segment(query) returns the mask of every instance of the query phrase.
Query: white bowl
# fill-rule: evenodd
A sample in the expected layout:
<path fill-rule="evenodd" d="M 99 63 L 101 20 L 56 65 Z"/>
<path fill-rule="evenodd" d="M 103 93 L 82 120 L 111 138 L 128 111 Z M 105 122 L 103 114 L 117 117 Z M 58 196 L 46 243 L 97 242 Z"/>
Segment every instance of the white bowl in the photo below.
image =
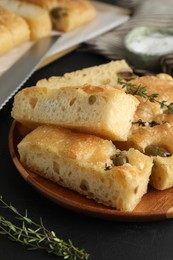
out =
<path fill-rule="evenodd" d="M 126 58 L 129 63 L 139 69 L 145 69 L 149 70 L 154 71 L 160 70 L 160 58 L 165 55 L 169 53 L 173 52 L 173 29 L 164 29 L 152 27 L 142 26 L 144 27 L 137 27 L 133 29 L 126 35 L 125 40 Z"/>

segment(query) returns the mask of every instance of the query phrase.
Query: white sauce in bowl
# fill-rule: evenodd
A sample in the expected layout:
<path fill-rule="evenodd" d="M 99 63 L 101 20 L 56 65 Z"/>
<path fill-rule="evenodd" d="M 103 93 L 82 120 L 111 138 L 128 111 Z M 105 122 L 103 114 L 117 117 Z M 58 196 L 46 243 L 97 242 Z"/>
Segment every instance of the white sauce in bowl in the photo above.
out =
<path fill-rule="evenodd" d="M 173 51 L 173 35 L 168 35 L 157 32 L 153 32 L 152 34 L 146 35 L 141 35 L 137 37 L 134 41 L 129 42 L 128 45 L 129 50 L 130 50 L 136 53 L 147 54 L 155 55 L 156 54 L 165 54 L 169 53 Z"/>

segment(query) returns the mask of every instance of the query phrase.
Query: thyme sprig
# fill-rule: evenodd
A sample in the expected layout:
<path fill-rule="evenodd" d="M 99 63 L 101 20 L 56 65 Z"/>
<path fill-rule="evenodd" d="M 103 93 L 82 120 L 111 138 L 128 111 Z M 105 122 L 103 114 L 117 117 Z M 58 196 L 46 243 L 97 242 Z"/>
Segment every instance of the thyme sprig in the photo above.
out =
<path fill-rule="evenodd" d="M 157 98 L 158 98 L 159 94 L 157 93 L 152 93 L 151 95 L 147 94 L 147 88 L 141 84 L 137 85 L 131 82 L 127 82 L 124 80 L 120 78 L 119 77 L 118 82 L 122 87 L 123 88 L 125 88 L 125 92 L 128 94 L 136 95 L 146 99 L 146 101 L 148 100 L 153 103 L 157 103 L 159 104 L 161 109 L 167 109 L 167 111 L 169 114 L 173 114 L 173 102 L 172 102 L 168 104 L 166 100 L 159 101 Z"/>
<path fill-rule="evenodd" d="M 0 207 L 7 209 L 13 213 L 15 220 L 21 224 L 16 224 L 8 220 L 4 217 L 0 215 L 0 234 L 8 236 L 11 240 L 18 242 L 23 245 L 27 246 L 28 250 L 35 250 L 40 249 L 64 258 L 64 259 L 75 260 L 79 259 L 84 260 L 89 259 L 89 253 L 88 255 L 83 248 L 81 250 L 74 246 L 71 240 L 68 240 L 68 242 L 65 242 L 57 237 L 54 231 L 50 231 L 44 226 L 41 217 L 40 219 L 40 223 L 37 223 L 28 217 L 27 209 L 23 216 L 12 204 L 8 204 L 4 201 L 2 196 L 0 194 Z"/>

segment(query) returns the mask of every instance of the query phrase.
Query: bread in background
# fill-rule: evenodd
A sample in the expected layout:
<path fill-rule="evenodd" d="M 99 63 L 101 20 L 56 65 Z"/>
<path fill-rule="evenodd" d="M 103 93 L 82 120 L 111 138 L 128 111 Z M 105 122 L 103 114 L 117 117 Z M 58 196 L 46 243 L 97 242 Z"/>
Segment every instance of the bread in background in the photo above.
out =
<path fill-rule="evenodd" d="M 96 11 L 94 7 L 89 1 L 82 0 L 78 0 L 74 1 L 72 0 L 60 1 L 60 0 L 56 2 L 58 2 L 58 6 L 50 11 L 50 15 L 52 20 L 53 26 L 53 28 L 59 31 L 66 32 L 72 31 L 76 28 L 81 26 L 93 20 L 96 16 Z"/>
<path fill-rule="evenodd" d="M 11 11 L 1 6 L 0 7 L 0 55 L 4 54 L 13 48 L 14 48 L 25 42 L 27 42 L 30 38 L 30 31 L 28 25 L 24 19 L 18 15 Z"/>
<path fill-rule="evenodd" d="M 22 2 L 27 2 L 35 4 L 40 6 L 48 10 L 52 21 L 53 27 L 56 30 L 64 32 L 68 32 L 74 30 L 74 29 L 83 25 L 93 20 L 96 16 L 96 10 L 92 3 L 90 1 L 82 0 L 52 0 L 19 0 Z"/>
<path fill-rule="evenodd" d="M 12 35 L 6 26 L 4 25 L 0 22 L 0 40 L 1 38 L 0 43 L 0 55 L 3 55 L 4 54 L 13 48 L 14 46 L 12 39 Z M 0 7 L 0 11 L 1 13 L 1 9 Z"/>
<path fill-rule="evenodd" d="M 24 19 L 25 19 L 29 26 L 31 32 L 30 35 L 31 40 L 37 40 L 37 39 L 48 35 L 51 33 L 52 27 L 51 20 L 48 11 L 41 7 L 30 3 L 18 1 L 19 0 L 0 0 L 0 5 L 9 10 L 10 10 L 20 16 Z"/>

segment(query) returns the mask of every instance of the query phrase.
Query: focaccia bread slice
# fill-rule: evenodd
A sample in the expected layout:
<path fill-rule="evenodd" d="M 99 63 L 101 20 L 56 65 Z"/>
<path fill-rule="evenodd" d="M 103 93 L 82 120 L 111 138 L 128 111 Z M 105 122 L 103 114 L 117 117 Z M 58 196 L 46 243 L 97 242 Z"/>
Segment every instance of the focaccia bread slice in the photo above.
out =
<path fill-rule="evenodd" d="M 112 61 L 104 64 L 93 66 L 79 70 L 67 73 L 66 73 L 62 76 L 53 76 L 47 79 L 42 79 L 38 81 L 36 85 L 39 87 L 60 88 L 60 87 L 73 86 L 81 86 L 85 84 L 89 84 L 94 86 L 101 85 L 107 85 L 118 88 L 117 84 L 118 82 L 118 78 L 129 79 L 135 77 L 131 68 L 126 62 L 125 60 L 119 60 L 115 61 Z M 120 90 L 121 89 L 123 88 L 119 86 Z"/>
<path fill-rule="evenodd" d="M 93 20 L 96 16 L 96 11 L 92 3 L 88 1 L 84 0 L 51 0 L 20 0 L 21 2 L 26 1 L 40 6 L 48 10 L 52 21 L 53 27 L 56 30 L 64 32 L 68 32 L 71 31 L 76 28 Z"/>
<path fill-rule="evenodd" d="M 78 192 L 103 204 L 120 210 L 131 211 L 135 208 L 147 190 L 149 178 L 152 166 L 152 158 L 145 155 L 134 149 L 122 152 L 116 149 L 112 142 L 95 136 L 70 131 L 72 130 L 59 128 L 52 126 L 46 126 L 44 125 L 37 128 L 30 133 L 19 143 L 18 148 L 21 162 L 27 169 L 63 186 Z M 124 164 L 117 165 L 117 158 L 121 155 L 126 158 Z"/>
<path fill-rule="evenodd" d="M 44 124 L 48 124 L 60 126 L 77 130 L 83 132 L 97 135 L 107 139 L 116 140 L 127 140 L 129 132 L 138 103 L 137 99 L 131 95 L 126 94 L 124 91 L 106 86 L 95 87 L 93 86 L 85 85 L 82 87 L 51 88 L 41 87 L 32 87 L 21 90 L 15 97 L 11 114 L 14 119 L 25 125 L 32 127 Z"/>
<path fill-rule="evenodd" d="M 18 46 L 23 43 L 29 40 L 30 38 L 30 31 L 28 25 L 25 20 L 21 17 L 1 6 L 0 7 L 0 55 L 1 55 L 7 52 L 13 48 Z"/>
<path fill-rule="evenodd" d="M 136 96 L 140 102 L 140 103 L 137 110 L 135 114 L 134 120 L 135 122 L 139 120 L 140 119 L 143 121 L 148 122 L 154 120 L 158 115 L 159 117 L 162 113 L 163 114 L 169 113 L 166 106 L 161 107 L 161 104 L 159 104 L 163 101 L 166 101 L 167 106 L 168 105 L 173 102 L 173 78 L 169 75 L 163 73 L 153 76 L 149 76 L 137 77 L 133 80 L 130 82 L 132 83 L 137 87 L 144 87 L 146 90 L 146 94 L 149 96 L 153 94 L 158 94 L 158 95 L 155 99 L 160 102 L 160 103 L 157 102 L 151 102 L 145 98 L 137 96 Z"/>
<path fill-rule="evenodd" d="M 74 0 L 76 1 L 70 0 L 61 0 L 57 1 L 57 7 L 51 10 L 50 11 L 50 15 L 52 20 L 53 26 L 54 29 L 60 31 L 64 32 L 68 32 L 73 30 L 83 25 L 88 23 L 93 20 L 96 16 L 96 10 L 93 5 L 89 1 L 83 0 Z"/>
<path fill-rule="evenodd" d="M 150 179 L 150 183 L 155 189 L 163 190 L 168 188 L 173 187 L 173 121 L 173 117 L 172 110 L 169 110 L 167 105 L 171 104 L 173 101 L 173 78 L 169 75 L 163 73 L 155 76 L 147 76 L 139 77 L 131 81 L 131 83 L 135 84 L 135 87 L 145 87 L 147 95 L 158 94 L 155 102 L 151 102 L 145 98 L 140 97 L 136 96 L 140 102 L 135 113 L 134 120 L 127 142 L 116 142 L 117 147 L 121 149 L 129 149 L 129 147 L 133 147 L 139 150 L 144 153 L 150 153 L 150 156 L 153 156 L 154 160 L 154 164 L 151 175 Z M 162 107 L 160 103 L 164 102 Z"/>
<path fill-rule="evenodd" d="M 168 188 L 173 187 L 173 120 L 168 122 L 163 122 L 158 125 L 151 127 L 140 127 L 132 133 L 127 142 L 124 142 L 124 145 L 118 146 L 125 149 L 132 147 L 138 150 L 147 155 L 153 157 L 153 161 L 154 165 L 153 164 L 152 173 L 150 179 L 150 184 L 155 188 L 159 190 L 163 190 Z"/>
<path fill-rule="evenodd" d="M 31 39 L 34 40 L 49 35 L 51 32 L 52 26 L 50 17 L 48 11 L 36 5 L 29 3 L 23 2 L 21 3 L 20 1 L 16 0 L 0 0 L 0 5 L 7 9 L 12 11 L 24 18 L 28 24 L 31 32 Z"/>

